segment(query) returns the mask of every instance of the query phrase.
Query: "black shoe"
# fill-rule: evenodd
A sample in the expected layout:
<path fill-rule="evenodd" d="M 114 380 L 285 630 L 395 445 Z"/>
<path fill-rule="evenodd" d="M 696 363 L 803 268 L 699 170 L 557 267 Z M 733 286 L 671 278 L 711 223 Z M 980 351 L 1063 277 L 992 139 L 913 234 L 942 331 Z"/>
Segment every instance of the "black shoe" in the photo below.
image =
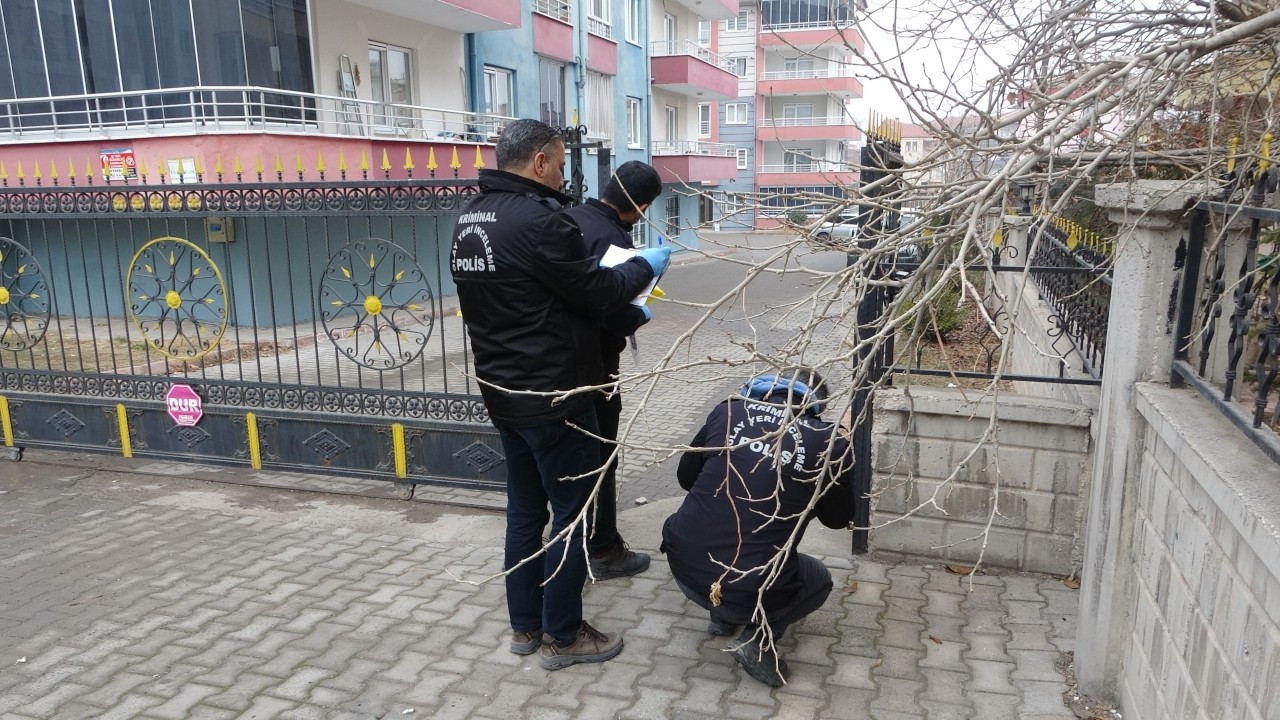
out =
<path fill-rule="evenodd" d="M 732 649 L 732 653 L 736 662 L 753 678 L 774 688 L 780 687 L 785 683 L 785 679 L 789 674 L 789 669 L 785 661 L 778 657 L 775 650 L 763 650 L 758 639 L 754 639 L 749 641 L 741 643 Z"/>
<path fill-rule="evenodd" d="M 599 553 L 592 553 L 589 560 L 591 574 L 597 580 L 602 580 L 637 575 L 648 569 L 650 565 L 650 556 L 644 553 L 631 551 L 625 543 L 619 543 L 609 550 Z"/>
<path fill-rule="evenodd" d="M 721 621 L 712 615 L 707 630 L 711 635 L 719 637 L 725 637 L 733 635 L 738 630 L 738 626 L 727 622 Z"/>

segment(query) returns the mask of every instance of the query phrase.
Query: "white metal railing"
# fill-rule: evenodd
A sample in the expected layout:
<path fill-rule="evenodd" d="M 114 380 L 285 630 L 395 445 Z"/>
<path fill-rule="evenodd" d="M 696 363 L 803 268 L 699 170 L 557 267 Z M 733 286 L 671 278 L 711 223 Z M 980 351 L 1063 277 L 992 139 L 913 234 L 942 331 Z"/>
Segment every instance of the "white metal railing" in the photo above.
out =
<path fill-rule="evenodd" d="M 814 159 L 810 162 L 802 162 L 778 164 L 763 164 L 759 166 L 759 172 L 784 174 L 791 173 L 838 172 L 846 173 L 854 171 L 848 163 Z"/>
<path fill-rule="evenodd" d="M 566 23 L 572 24 L 571 4 L 565 0 L 533 0 L 533 11 L 540 14 L 559 20 Z"/>
<path fill-rule="evenodd" d="M 613 39 L 612 28 L 610 23 L 595 17 L 588 17 L 588 31 L 592 34 L 596 35 L 605 39 Z"/>
<path fill-rule="evenodd" d="M 495 142 L 501 129 L 514 118 L 458 110 L 389 103 L 251 86 L 195 86 L 178 88 L 23 99 L 0 100 L 0 141 L 31 142 L 64 139 L 75 140 L 140 136 L 272 131 L 288 133 L 369 137 L 398 137 L 484 143 Z"/>
<path fill-rule="evenodd" d="M 855 126 L 854 120 L 847 116 L 812 116 L 808 117 L 761 117 L 758 126 L 764 128 L 773 127 L 801 127 L 824 126 Z"/>
<path fill-rule="evenodd" d="M 787 71 L 768 71 L 761 73 L 761 80 L 789 80 L 810 79 L 843 78 L 855 77 L 851 68 L 839 66 L 832 67 Z"/>
<path fill-rule="evenodd" d="M 676 40 L 655 41 L 650 43 L 650 57 L 657 57 L 678 56 L 682 55 L 695 57 L 734 74 L 735 70 L 733 61 L 714 52 L 708 48 L 688 39 Z"/>
<path fill-rule="evenodd" d="M 668 140 L 666 141 L 655 141 L 652 145 L 652 154 L 656 156 L 687 155 L 698 155 L 728 157 L 736 157 L 737 145 L 691 140 Z"/>
<path fill-rule="evenodd" d="M 760 32 L 765 34 L 775 31 L 783 31 L 817 29 L 844 29 L 852 27 L 855 22 L 851 19 L 842 20 L 830 18 L 826 19 L 802 21 L 797 20 L 789 21 L 761 21 L 760 26 Z"/>

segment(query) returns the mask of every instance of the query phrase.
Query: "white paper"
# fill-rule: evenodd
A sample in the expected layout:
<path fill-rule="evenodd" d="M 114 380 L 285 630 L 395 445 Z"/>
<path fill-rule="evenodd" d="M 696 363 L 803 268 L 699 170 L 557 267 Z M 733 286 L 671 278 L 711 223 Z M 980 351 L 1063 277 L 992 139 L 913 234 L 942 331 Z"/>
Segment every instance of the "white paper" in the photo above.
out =
<path fill-rule="evenodd" d="M 626 249 L 611 244 L 600 261 L 601 267 L 612 267 L 620 264 L 638 255 L 638 250 Z M 641 292 L 638 296 L 632 300 L 631 304 L 639 307 L 644 305 L 651 296 L 650 294 L 657 284 L 659 277 L 655 276 Z"/>

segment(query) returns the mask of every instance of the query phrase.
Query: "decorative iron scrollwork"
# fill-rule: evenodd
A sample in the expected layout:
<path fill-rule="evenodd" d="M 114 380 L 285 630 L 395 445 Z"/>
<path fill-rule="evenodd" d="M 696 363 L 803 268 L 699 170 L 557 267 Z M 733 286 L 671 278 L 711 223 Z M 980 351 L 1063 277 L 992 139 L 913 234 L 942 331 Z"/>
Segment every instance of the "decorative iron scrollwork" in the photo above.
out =
<path fill-rule="evenodd" d="M 319 305 L 326 334 L 343 355 L 359 365 L 377 370 L 389 370 L 405 366 L 421 355 L 434 327 L 433 306 L 434 298 L 424 272 L 410 253 L 395 243 L 377 238 L 350 243 L 332 256 L 325 270 L 319 290 Z"/>
<path fill-rule="evenodd" d="M 10 239 L 0 237 L 0 341 L 0 349 L 12 351 L 30 350 L 43 339 L 50 321 L 49 288 L 39 264 L 26 247 Z"/>
<path fill-rule="evenodd" d="M 165 356 L 182 360 L 196 360 L 216 348 L 224 335 L 227 323 L 227 289 L 220 270 L 207 253 L 189 241 L 174 237 L 161 237 L 149 241 L 138 250 L 130 264 L 127 281 L 127 301 L 132 319 L 152 348 Z"/>

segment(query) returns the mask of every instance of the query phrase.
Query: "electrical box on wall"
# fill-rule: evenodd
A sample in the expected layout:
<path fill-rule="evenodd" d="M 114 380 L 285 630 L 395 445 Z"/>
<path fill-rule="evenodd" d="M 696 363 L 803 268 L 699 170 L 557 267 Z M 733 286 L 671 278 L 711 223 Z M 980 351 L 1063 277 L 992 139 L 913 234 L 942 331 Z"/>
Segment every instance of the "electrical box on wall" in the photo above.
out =
<path fill-rule="evenodd" d="M 210 216 L 205 218 L 208 243 L 227 243 L 234 241 L 233 225 L 229 218 L 219 216 Z"/>

